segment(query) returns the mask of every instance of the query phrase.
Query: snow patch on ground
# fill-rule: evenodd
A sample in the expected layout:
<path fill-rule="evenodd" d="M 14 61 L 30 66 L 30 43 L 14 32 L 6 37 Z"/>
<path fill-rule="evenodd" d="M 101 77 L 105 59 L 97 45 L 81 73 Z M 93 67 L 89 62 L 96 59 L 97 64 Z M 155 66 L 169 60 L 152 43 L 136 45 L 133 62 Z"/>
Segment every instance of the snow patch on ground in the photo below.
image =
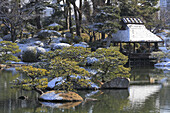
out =
<path fill-rule="evenodd" d="M 50 88 L 54 88 L 57 82 L 58 82 L 62 81 L 63 77 L 57 77 L 53 79 L 49 82 L 48 83 L 48 87 Z"/>

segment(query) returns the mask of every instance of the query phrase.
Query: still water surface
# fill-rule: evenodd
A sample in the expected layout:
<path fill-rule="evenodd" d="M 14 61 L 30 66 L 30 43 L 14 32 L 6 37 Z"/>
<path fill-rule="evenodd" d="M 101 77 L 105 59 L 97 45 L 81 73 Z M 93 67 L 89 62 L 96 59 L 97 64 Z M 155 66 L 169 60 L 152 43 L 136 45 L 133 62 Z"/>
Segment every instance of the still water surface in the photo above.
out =
<path fill-rule="evenodd" d="M 19 73 L 15 73 L 15 71 L 8 70 L 8 71 L 2 70 L 4 71 L 0 71 L 0 113 L 63 113 L 61 112 L 68 113 L 170 113 L 170 82 L 168 82 L 162 85 L 145 84 L 139 85 L 131 85 L 128 90 L 114 90 L 90 91 L 79 91 L 78 93 L 84 98 L 88 95 L 95 93 L 97 93 L 91 97 L 98 99 L 98 101 L 91 101 L 87 100 L 81 103 L 66 103 L 62 104 L 60 103 L 56 104 L 52 103 L 40 103 L 37 99 L 38 95 L 39 96 L 36 92 L 32 91 L 23 91 L 19 89 L 12 89 L 10 88 L 11 86 L 10 82 L 17 77 L 21 76 L 20 75 Z M 163 71 L 147 68 L 148 69 L 143 69 L 139 68 L 140 69 L 132 69 L 132 73 L 131 80 L 140 81 L 148 81 L 152 78 L 169 76 L 170 74 L 166 73 L 165 75 Z M 18 97 L 22 95 L 24 95 L 28 96 L 28 100 L 19 100 Z"/>

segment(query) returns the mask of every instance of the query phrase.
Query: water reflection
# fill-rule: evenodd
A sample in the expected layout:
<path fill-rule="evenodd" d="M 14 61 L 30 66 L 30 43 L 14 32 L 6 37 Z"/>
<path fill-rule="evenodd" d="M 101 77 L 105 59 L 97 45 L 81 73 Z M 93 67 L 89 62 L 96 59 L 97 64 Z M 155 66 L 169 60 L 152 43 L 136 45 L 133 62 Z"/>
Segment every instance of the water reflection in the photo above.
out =
<path fill-rule="evenodd" d="M 40 113 L 38 112 L 45 113 L 58 113 L 62 112 L 77 113 L 147 113 L 151 112 L 156 113 L 169 113 L 170 111 L 169 107 L 170 105 L 170 84 L 162 85 L 131 85 L 129 89 L 127 90 L 112 90 L 88 91 L 80 91 L 78 92 L 84 99 L 88 97 L 89 98 L 94 98 L 98 100 L 96 101 L 89 101 L 87 98 L 84 102 L 80 103 L 63 103 L 65 104 L 57 103 L 40 103 L 37 99 L 38 95 L 39 96 L 36 92 L 32 91 L 23 91 L 19 89 L 12 89 L 10 88 L 11 86 L 10 82 L 15 78 L 20 76 L 20 74 L 16 73 L 14 73 L 10 70 L 6 71 L 0 71 L 0 113 Z M 151 69 L 138 69 L 136 70 L 132 70 L 132 80 L 148 80 L 152 77 L 154 78 L 158 77 L 169 76 L 169 74 L 168 73 L 164 74 L 163 71 L 159 70 Z M 28 100 L 19 100 L 18 97 L 22 95 L 24 95 L 28 96 Z"/>
<path fill-rule="evenodd" d="M 74 107 L 77 106 L 83 102 L 73 102 L 59 103 L 45 102 L 39 102 L 43 105 L 41 106 L 53 107 L 51 108 L 56 108 L 69 109 Z"/>

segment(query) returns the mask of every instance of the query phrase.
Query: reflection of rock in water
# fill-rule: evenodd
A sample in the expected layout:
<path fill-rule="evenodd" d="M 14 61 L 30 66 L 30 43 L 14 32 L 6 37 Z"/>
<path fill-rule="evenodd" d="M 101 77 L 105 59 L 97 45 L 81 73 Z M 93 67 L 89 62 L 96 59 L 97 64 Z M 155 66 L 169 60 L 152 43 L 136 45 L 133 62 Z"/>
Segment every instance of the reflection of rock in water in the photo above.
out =
<path fill-rule="evenodd" d="M 59 103 L 45 102 L 39 102 L 44 106 L 46 106 L 54 108 L 58 108 L 69 109 L 73 107 L 77 106 L 83 102 L 71 102 Z"/>
<path fill-rule="evenodd" d="M 129 97 L 129 91 L 126 89 L 122 90 L 102 90 L 104 93 L 110 97 L 113 97 L 117 99 L 125 99 Z"/>

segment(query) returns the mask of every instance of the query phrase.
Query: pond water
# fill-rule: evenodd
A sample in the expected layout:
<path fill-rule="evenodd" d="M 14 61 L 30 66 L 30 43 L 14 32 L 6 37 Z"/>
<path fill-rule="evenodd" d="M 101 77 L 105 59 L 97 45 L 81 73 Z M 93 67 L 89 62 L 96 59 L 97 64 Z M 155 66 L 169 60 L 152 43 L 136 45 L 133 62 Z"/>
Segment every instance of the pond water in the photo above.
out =
<path fill-rule="evenodd" d="M 11 86 L 10 82 L 16 78 L 17 77 L 22 77 L 20 74 L 15 72 L 15 70 L 2 70 L 4 71 L 0 71 L 0 113 L 40 113 L 38 112 L 45 113 L 81 113 L 170 113 L 170 82 L 167 82 L 161 85 L 155 84 L 144 84 L 130 85 L 129 89 L 125 90 L 112 90 L 90 91 L 79 91 L 78 93 L 84 98 L 88 95 L 96 93 L 90 98 L 94 98 L 99 99 L 96 101 L 91 101 L 87 99 L 84 102 L 80 103 L 62 103 L 64 104 L 58 103 L 40 103 L 37 99 L 38 95 L 39 96 L 36 92 L 32 91 L 23 91 L 19 89 L 17 89 L 11 88 Z M 142 69 L 143 68 L 140 68 L 136 69 L 132 69 L 132 73 L 131 80 L 140 81 L 150 81 L 151 78 L 159 78 L 168 77 L 168 73 L 164 74 L 164 72 L 160 70 L 157 70 L 152 68 L 148 68 Z M 28 100 L 21 100 L 17 98 L 22 95 L 24 95 L 28 96 Z"/>

